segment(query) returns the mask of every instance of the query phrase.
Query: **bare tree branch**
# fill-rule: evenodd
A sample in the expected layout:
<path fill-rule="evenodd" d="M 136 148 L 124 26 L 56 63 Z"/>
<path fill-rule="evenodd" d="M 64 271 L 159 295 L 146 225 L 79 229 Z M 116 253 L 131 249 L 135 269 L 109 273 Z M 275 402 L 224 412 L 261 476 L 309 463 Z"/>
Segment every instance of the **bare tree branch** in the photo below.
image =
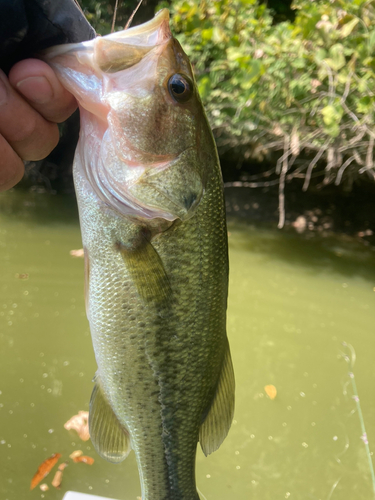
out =
<path fill-rule="evenodd" d="M 321 157 L 327 148 L 328 145 L 330 141 L 327 141 L 326 144 L 321 147 L 317 154 L 314 158 L 310 163 L 307 170 L 306 175 L 305 181 L 302 188 L 303 191 L 306 191 L 309 185 L 312 171 L 314 167 Z"/>
<path fill-rule="evenodd" d="M 335 184 L 337 187 L 340 183 L 342 178 L 342 176 L 345 170 L 352 162 L 355 158 L 356 157 L 352 156 L 346 160 L 341 166 L 338 172 L 336 177 Z"/>
<path fill-rule="evenodd" d="M 282 157 L 283 159 L 282 169 L 280 174 L 279 187 L 279 208 L 278 206 L 279 213 L 279 217 L 278 228 L 280 229 L 284 227 L 285 221 L 285 196 L 284 192 L 285 186 L 285 179 L 288 169 L 288 157 L 290 153 L 290 148 L 289 150 L 290 142 L 289 136 L 286 135 L 284 139 L 284 153 Z"/>

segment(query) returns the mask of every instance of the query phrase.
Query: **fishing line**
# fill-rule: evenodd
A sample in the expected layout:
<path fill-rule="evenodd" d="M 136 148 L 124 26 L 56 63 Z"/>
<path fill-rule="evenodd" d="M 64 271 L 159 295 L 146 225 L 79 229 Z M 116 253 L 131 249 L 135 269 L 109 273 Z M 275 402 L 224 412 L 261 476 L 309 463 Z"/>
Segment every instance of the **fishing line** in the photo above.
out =
<path fill-rule="evenodd" d="M 114 31 L 116 18 L 118 6 L 118 0 L 116 0 L 114 10 L 113 21 L 112 19 L 111 33 L 115 32 Z"/>
<path fill-rule="evenodd" d="M 349 373 L 348 373 L 354 395 L 352 397 L 356 403 L 357 411 L 359 418 L 362 435 L 361 434 L 361 439 L 364 443 L 368 459 L 373 489 L 375 495 L 375 476 L 374 469 L 371 457 L 371 453 L 366 430 L 363 416 L 360 404 L 360 401 L 354 375 L 353 369 L 356 358 L 355 350 L 354 350 L 353 346 L 345 342 L 342 342 L 342 345 L 350 351 L 350 355 L 343 353 L 344 360 L 348 363 L 349 367 Z"/>
<path fill-rule="evenodd" d="M 327 498 L 327 500 L 330 500 L 334 491 L 336 488 L 341 479 L 341 476 L 333 485 L 331 489 Z"/>
<path fill-rule="evenodd" d="M 203 500 L 207 500 L 207 499 L 204 494 L 200 491 L 198 487 L 197 486 L 197 490 L 199 494 L 203 497 Z"/>
<path fill-rule="evenodd" d="M 129 28 L 132 21 L 135 15 L 139 8 L 142 3 L 143 0 L 140 0 L 132 14 L 126 24 L 124 28 L 124 30 L 128 29 Z"/>

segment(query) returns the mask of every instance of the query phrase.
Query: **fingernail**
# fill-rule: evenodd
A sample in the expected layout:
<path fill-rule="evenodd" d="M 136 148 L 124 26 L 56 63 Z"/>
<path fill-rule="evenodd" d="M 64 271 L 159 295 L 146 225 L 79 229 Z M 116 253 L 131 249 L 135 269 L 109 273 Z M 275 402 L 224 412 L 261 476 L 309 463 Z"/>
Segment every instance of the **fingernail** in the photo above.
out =
<path fill-rule="evenodd" d="M 40 104 L 46 104 L 52 99 L 53 95 L 53 90 L 48 80 L 44 77 L 29 77 L 17 83 L 17 88 L 21 94 L 25 96 L 29 100 L 35 103 Z"/>

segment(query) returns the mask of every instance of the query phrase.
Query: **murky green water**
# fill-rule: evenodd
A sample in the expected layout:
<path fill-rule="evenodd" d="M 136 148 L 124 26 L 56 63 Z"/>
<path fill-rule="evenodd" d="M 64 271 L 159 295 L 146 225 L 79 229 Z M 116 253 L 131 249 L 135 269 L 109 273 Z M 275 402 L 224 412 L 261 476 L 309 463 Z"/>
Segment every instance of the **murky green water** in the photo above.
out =
<path fill-rule="evenodd" d="M 370 447 L 375 447 L 375 372 L 373 359 L 375 352 L 375 257 L 372 251 L 336 240 L 306 241 L 276 230 L 261 230 L 230 223 L 230 241 L 231 266 L 228 327 L 237 382 L 237 400 L 235 421 L 227 439 L 218 452 L 206 459 L 199 450 L 197 461 L 197 479 L 200 490 L 208 500 L 252 499 L 257 500 L 326 500 L 373 499 L 374 495 L 368 455 L 362 434 L 361 422 L 352 382 L 357 384 L 360 408 Z M 74 203 L 71 199 L 13 192 L 0 195 L 0 500 L 40 499 L 61 500 L 67 489 L 127 500 L 135 500 L 140 493 L 137 469 L 133 454 L 121 465 L 108 464 L 97 456 L 89 442 L 83 443 L 73 431 L 66 431 L 62 425 L 79 410 L 87 410 L 95 364 L 83 302 L 83 259 L 70 257 L 69 251 L 81 247 L 79 228 Z M 30 481 L 39 464 L 53 453 L 60 452 L 65 460 L 77 448 L 96 458 L 93 466 L 71 463 L 65 471 L 61 490 L 29 491 Z M 265 395 L 264 386 L 271 384 L 277 388 L 277 396 L 273 401 Z M 351 344 L 357 356 L 353 368 L 348 361 L 354 356 L 343 342 Z M 53 473 L 44 480 L 50 485 Z"/>

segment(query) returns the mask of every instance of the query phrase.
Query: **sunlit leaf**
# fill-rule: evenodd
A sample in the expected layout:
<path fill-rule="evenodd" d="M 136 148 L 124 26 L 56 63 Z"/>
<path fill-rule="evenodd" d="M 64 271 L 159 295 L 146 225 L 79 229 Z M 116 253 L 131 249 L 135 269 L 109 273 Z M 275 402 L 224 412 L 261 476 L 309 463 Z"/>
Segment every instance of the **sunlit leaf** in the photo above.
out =
<path fill-rule="evenodd" d="M 248 65 L 247 70 L 242 73 L 242 77 L 241 88 L 244 89 L 248 89 L 251 87 L 255 80 L 259 78 L 264 72 L 264 67 L 262 62 L 258 60 L 251 60 Z"/>
<path fill-rule="evenodd" d="M 329 126 L 340 121 L 343 113 L 343 109 L 339 106 L 335 106 L 330 104 L 330 105 L 325 106 L 321 111 L 322 117 L 323 115 L 323 120 L 326 125 Z"/>
<path fill-rule="evenodd" d="M 265 391 L 268 397 L 272 400 L 276 398 L 277 394 L 277 390 L 275 386 L 273 385 L 266 385 L 264 388 Z"/>
<path fill-rule="evenodd" d="M 338 70 L 344 66 L 346 62 L 344 54 L 344 48 L 342 44 L 335 44 L 330 48 L 329 52 L 330 58 L 325 59 L 325 61 L 332 69 L 337 70 Z"/>
<path fill-rule="evenodd" d="M 212 38 L 213 32 L 213 28 L 208 28 L 210 29 L 205 29 L 201 31 L 202 40 L 207 41 L 211 40 Z"/>
<path fill-rule="evenodd" d="M 198 83 L 198 89 L 202 99 L 206 99 L 211 89 L 211 81 L 209 76 L 208 75 L 201 77 Z"/>
<path fill-rule="evenodd" d="M 358 18 L 354 18 L 343 26 L 340 31 L 341 31 L 341 38 L 344 38 L 348 36 L 353 31 L 354 27 L 358 24 L 359 20 Z"/>
<path fill-rule="evenodd" d="M 370 33 L 369 37 L 368 42 L 370 52 L 374 50 L 375 48 L 375 30 L 374 30 Z"/>
<path fill-rule="evenodd" d="M 358 113 L 367 113 L 373 106 L 373 99 L 369 96 L 365 96 L 360 99 L 359 100 L 356 109 Z"/>

